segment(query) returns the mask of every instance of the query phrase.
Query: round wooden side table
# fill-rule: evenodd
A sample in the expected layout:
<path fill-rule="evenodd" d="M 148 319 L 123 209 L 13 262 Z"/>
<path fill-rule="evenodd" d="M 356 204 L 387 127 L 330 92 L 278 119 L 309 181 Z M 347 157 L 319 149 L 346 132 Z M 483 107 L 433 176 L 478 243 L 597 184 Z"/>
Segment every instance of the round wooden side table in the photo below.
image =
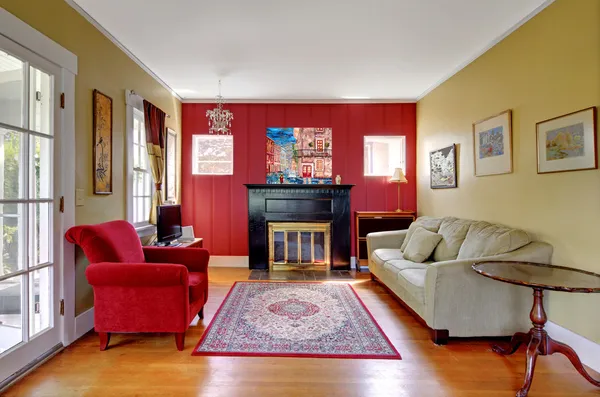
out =
<path fill-rule="evenodd" d="M 570 346 L 553 340 L 544 329 L 547 319 L 543 304 L 543 291 L 548 290 L 575 293 L 600 293 L 600 275 L 594 273 L 572 268 L 525 262 L 496 261 L 473 263 L 472 268 L 478 273 L 486 277 L 496 280 L 532 288 L 534 300 L 530 316 L 533 326 L 528 333 L 517 332 L 512 338 L 507 347 L 493 346 L 493 351 L 499 354 L 506 355 L 513 354 L 522 343 L 527 343 L 527 366 L 523 387 L 517 392 L 516 397 L 524 397 L 528 394 L 532 381 L 537 357 L 559 353 L 564 354 L 581 375 L 595 386 L 600 387 L 600 381 L 593 379 L 583 366 L 577 354 Z"/>

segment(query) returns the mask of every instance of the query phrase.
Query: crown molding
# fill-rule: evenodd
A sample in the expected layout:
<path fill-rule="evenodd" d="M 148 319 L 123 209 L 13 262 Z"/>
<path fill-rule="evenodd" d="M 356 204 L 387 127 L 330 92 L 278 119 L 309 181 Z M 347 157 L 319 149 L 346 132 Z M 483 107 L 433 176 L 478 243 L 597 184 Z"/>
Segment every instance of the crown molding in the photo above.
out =
<path fill-rule="evenodd" d="M 417 97 L 417 101 L 419 101 L 435 89 L 465 68 L 470 64 L 492 48 L 542 11 L 554 2 L 556 0 L 547 0 L 498 37 L 493 40 L 486 46 L 462 63 L 441 79 L 424 91 L 421 95 Z"/>
<path fill-rule="evenodd" d="M 181 101 L 182 99 L 172 88 L 137 57 L 117 39 L 110 33 L 96 20 L 90 15 L 80 6 L 73 0 L 63 0 L 82 16 L 106 37 L 147 73 L 161 85 L 166 89 L 176 98 Z"/>
<path fill-rule="evenodd" d="M 230 99 L 226 98 L 225 104 L 382 104 L 405 103 L 416 103 L 416 98 L 404 99 Z M 182 103 L 216 103 L 216 99 L 196 98 L 187 98 L 182 99 Z"/>

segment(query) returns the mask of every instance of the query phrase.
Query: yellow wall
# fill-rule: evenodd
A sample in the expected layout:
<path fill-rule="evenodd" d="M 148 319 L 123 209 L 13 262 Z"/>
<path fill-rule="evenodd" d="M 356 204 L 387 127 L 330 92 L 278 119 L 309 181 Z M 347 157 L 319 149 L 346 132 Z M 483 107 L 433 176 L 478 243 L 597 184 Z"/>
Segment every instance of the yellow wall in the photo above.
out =
<path fill-rule="evenodd" d="M 420 100 L 417 105 L 418 208 L 420 215 L 444 216 L 448 215 L 497 222 L 524 229 L 554 246 L 553 264 L 575 267 L 600 273 L 600 242 L 598 229 L 600 224 L 600 170 L 583 171 L 538 175 L 536 171 L 536 122 L 588 107 L 600 105 L 600 0 L 558 0 L 457 74 Z M 513 110 L 513 174 L 479 177 L 474 177 L 472 123 L 507 109 Z M 598 319 L 600 296 L 551 292 L 548 307 L 549 319 L 596 342 L 600 342 L 600 323 Z M 431 190 L 429 186 L 429 151 L 452 144 L 458 144 L 458 189 Z"/>
<path fill-rule="evenodd" d="M 126 117 L 125 90 L 131 89 L 169 114 L 166 125 L 181 134 L 181 103 L 84 18 L 63 0 L 0 0 L 0 6 L 72 52 L 78 57 L 78 71 L 75 96 L 76 108 L 75 124 L 76 132 L 76 187 L 85 190 L 85 206 L 76 207 L 76 224 L 95 223 L 117 219 L 126 219 L 125 140 Z M 113 98 L 113 194 L 109 196 L 93 196 L 92 173 L 92 92 L 94 88 Z M 93 296 L 84 274 L 86 263 L 79 255 L 77 260 L 76 313 L 79 314 L 93 305 Z M 169 56 L 167 48 L 157 49 L 165 56 Z"/>

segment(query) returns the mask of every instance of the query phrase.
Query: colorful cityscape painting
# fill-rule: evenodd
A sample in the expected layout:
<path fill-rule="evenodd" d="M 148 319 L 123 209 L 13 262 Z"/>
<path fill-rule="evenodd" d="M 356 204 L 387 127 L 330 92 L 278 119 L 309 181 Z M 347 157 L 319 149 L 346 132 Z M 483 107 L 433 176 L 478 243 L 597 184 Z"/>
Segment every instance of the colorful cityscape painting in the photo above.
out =
<path fill-rule="evenodd" d="M 266 184 L 332 184 L 332 128 L 267 128 L 266 157 Z"/>

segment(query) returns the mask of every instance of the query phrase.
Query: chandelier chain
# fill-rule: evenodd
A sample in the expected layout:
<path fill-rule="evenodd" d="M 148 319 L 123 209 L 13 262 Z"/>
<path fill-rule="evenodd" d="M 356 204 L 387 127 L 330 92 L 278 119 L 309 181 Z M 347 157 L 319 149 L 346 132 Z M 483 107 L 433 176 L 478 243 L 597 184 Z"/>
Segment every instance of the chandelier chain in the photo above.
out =
<path fill-rule="evenodd" d="M 211 110 L 207 110 L 206 115 L 208 119 L 209 129 L 209 134 L 216 134 L 231 135 L 231 131 L 230 129 L 233 118 L 233 113 L 223 108 L 225 101 L 221 94 L 221 80 L 219 80 L 219 92 L 216 98 L 217 107 Z"/>

